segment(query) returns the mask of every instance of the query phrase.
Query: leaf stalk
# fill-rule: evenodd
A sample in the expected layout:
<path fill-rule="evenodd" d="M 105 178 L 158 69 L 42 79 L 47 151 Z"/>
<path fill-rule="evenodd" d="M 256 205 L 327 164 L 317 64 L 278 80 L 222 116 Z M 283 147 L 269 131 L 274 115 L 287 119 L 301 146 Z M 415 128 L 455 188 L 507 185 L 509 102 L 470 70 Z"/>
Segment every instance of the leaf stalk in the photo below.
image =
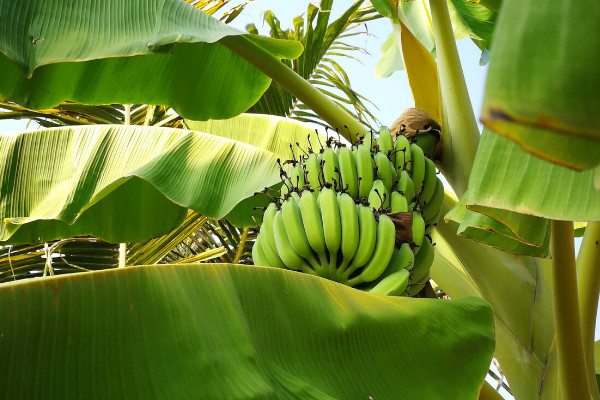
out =
<path fill-rule="evenodd" d="M 558 354 L 558 368 L 561 399 L 566 400 L 589 399 L 590 395 L 582 337 L 579 309 L 574 244 L 574 227 L 572 221 L 566 221 L 552 220 L 551 246 L 552 262 L 551 261 L 553 298 L 557 348 Z"/>
<path fill-rule="evenodd" d="M 362 136 L 367 132 L 367 128 L 325 95 L 284 64 L 280 60 L 249 40 L 243 35 L 237 36 L 228 36 L 221 39 L 220 43 L 244 59 L 278 83 L 315 112 L 334 129 L 338 130 L 349 142 L 355 142 L 357 133 Z"/>

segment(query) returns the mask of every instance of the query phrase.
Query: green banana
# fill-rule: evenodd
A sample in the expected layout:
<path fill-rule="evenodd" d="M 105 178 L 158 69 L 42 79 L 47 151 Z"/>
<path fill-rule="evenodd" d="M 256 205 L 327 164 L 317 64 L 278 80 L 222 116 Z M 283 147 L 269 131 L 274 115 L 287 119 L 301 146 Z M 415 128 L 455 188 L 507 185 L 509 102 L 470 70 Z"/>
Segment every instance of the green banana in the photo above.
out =
<path fill-rule="evenodd" d="M 341 187 L 347 190 L 350 195 L 354 199 L 358 197 L 358 179 L 356 162 L 351 150 L 346 147 L 341 147 L 339 150 L 338 158 L 341 181 Z"/>
<path fill-rule="evenodd" d="M 378 278 L 378 282 L 391 274 L 405 269 L 409 270 L 413 268 L 415 260 L 415 256 L 409 244 L 404 242 L 400 248 L 395 247 L 392 256 L 388 265 L 382 275 Z"/>
<path fill-rule="evenodd" d="M 260 233 L 263 235 L 260 241 L 260 244 L 264 254 L 269 266 L 280 268 L 286 268 L 286 266 L 280 257 L 277 251 L 275 246 L 271 246 L 268 239 L 268 232 L 274 235 L 273 230 L 273 225 L 266 225 L 264 222 L 261 228 Z"/>
<path fill-rule="evenodd" d="M 395 140 L 394 145 L 394 154 L 392 159 L 394 162 L 396 170 L 399 171 L 406 169 L 410 163 L 412 159 L 410 144 L 407 138 L 401 134 L 398 134 Z"/>
<path fill-rule="evenodd" d="M 388 158 L 394 149 L 394 142 L 391 133 L 387 127 L 380 127 L 378 140 L 379 152 L 383 153 Z"/>
<path fill-rule="evenodd" d="M 274 250 L 276 248 L 273 229 L 273 223 L 274 217 L 277 211 L 277 205 L 274 203 L 270 203 L 265 210 L 263 217 L 261 228 L 261 232 L 265 235 L 266 240 L 262 241 L 263 249 L 265 249 L 266 245 L 269 245 L 270 248 Z M 263 251 L 268 258 L 271 262 L 268 249 Z M 271 264 L 275 267 L 276 265 Z"/>
<path fill-rule="evenodd" d="M 375 180 L 373 185 L 368 197 L 369 207 L 373 208 L 379 211 L 383 210 L 389 207 L 390 196 L 384 184 L 381 180 Z"/>
<path fill-rule="evenodd" d="M 376 245 L 377 231 L 377 223 L 371 208 L 359 205 L 357 207 L 358 212 L 359 230 L 359 244 L 353 259 L 347 270 L 340 269 L 339 272 L 343 274 L 343 281 L 346 281 L 355 270 L 365 265 L 371 258 Z"/>
<path fill-rule="evenodd" d="M 393 183 L 396 176 L 396 171 L 393 164 L 382 152 L 377 152 L 374 157 L 375 164 L 377 168 L 377 176 L 384 184 L 388 192 L 390 191 Z"/>
<path fill-rule="evenodd" d="M 395 191 L 391 193 L 391 197 L 390 202 L 391 213 L 404 212 L 408 212 L 408 204 L 406 198 L 399 192 Z"/>
<path fill-rule="evenodd" d="M 410 273 L 406 269 L 402 269 L 391 274 L 387 276 L 378 282 L 376 286 L 369 290 L 370 293 L 382 295 L 387 295 L 396 296 L 402 294 L 406 290 L 409 280 Z"/>
<path fill-rule="evenodd" d="M 290 199 L 282 203 L 281 210 L 282 217 L 284 224 L 285 230 L 292 246 L 296 253 L 308 261 L 315 270 L 318 270 L 320 266 L 313 254 L 313 251 L 310 245 L 305 231 L 300 208 L 296 201 Z M 302 199 L 298 198 L 298 202 Z"/>
<path fill-rule="evenodd" d="M 301 190 L 303 189 L 305 181 L 304 178 L 304 170 L 301 164 L 300 163 L 296 163 L 292 169 L 290 176 L 291 182 L 292 180 L 293 187 L 297 188 Z"/>
<path fill-rule="evenodd" d="M 362 139 L 362 144 L 363 144 L 369 149 L 369 153 L 375 150 L 376 142 L 375 138 L 373 136 L 372 132 L 368 132 L 366 133 L 365 133 Z"/>
<path fill-rule="evenodd" d="M 422 245 L 425 232 L 425 223 L 421 215 L 417 212 L 413 212 L 413 222 L 412 227 L 413 241 L 413 245 L 416 249 L 414 254 L 418 254 L 420 251 L 420 246 Z"/>
<path fill-rule="evenodd" d="M 336 191 L 340 189 L 339 182 L 339 174 L 334 170 L 339 169 L 338 159 L 337 155 L 333 149 L 329 147 L 326 147 L 321 155 L 321 160 L 324 162 L 323 167 L 323 172 L 324 182 L 330 183 Z"/>
<path fill-rule="evenodd" d="M 341 244 L 341 225 L 339 207 L 336 192 L 329 188 L 323 188 L 319 194 L 318 198 L 321 214 L 325 241 L 329 254 L 329 272 L 332 273 L 335 271 L 337 262 L 337 254 Z"/>
<path fill-rule="evenodd" d="M 321 185 L 320 178 L 320 164 L 319 159 L 316 153 L 311 153 L 305 161 L 305 165 L 306 175 L 310 189 L 316 193 Z"/>
<path fill-rule="evenodd" d="M 395 225 L 386 214 L 380 214 L 377 229 L 377 238 L 374 252 L 371 258 L 357 277 L 351 279 L 346 283 L 350 286 L 353 286 L 359 283 L 372 281 L 378 278 L 384 271 L 389 263 L 393 253 L 395 241 Z"/>
<path fill-rule="evenodd" d="M 341 250 L 343 258 L 338 270 L 338 271 L 342 271 L 349 265 L 355 254 L 359 245 L 359 222 L 358 211 L 353 199 L 346 192 L 338 194 L 339 209 L 341 224 Z"/>
<path fill-rule="evenodd" d="M 356 161 L 357 175 L 357 179 L 361 179 L 359 184 L 358 182 L 359 190 L 358 196 L 366 199 L 368 196 L 373 184 L 373 173 L 374 163 L 367 145 L 361 144 L 354 149 L 353 152 Z"/>
<path fill-rule="evenodd" d="M 411 277 L 410 279 L 411 283 L 421 282 L 422 280 L 430 269 L 433 262 L 434 256 L 434 248 L 432 244 L 429 239 L 425 239 L 422 243 L 421 247 L 418 253 L 416 254 L 414 262 L 414 267 L 411 271 Z"/>
<path fill-rule="evenodd" d="M 426 282 L 430 279 L 430 273 L 428 272 L 422 280 L 418 282 L 412 283 L 411 282 L 403 296 L 412 297 L 419 293 L 425 286 Z"/>
<path fill-rule="evenodd" d="M 413 202 L 415 193 L 414 190 L 414 186 L 411 178 L 406 170 L 402 170 L 400 174 L 396 188 L 397 191 L 402 192 L 408 203 Z"/>
<path fill-rule="evenodd" d="M 422 191 L 418 201 L 423 205 L 426 205 L 430 200 L 432 196 L 436 186 L 437 179 L 435 166 L 432 160 L 425 158 L 425 172 Z"/>
<path fill-rule="evenodd" d="M 274 216 L 273 227 L 277 251 L 281 259 L 288 268 L 291 269 L 300 271 L 314 275 L 316 273 L 311 268 L 299 254 L 297 254 L 292 246 L 288 237 L 286 231 L 283 219 L 282 212 L 278 211 Z"/>
<path fill-rule="evenodd" d="M 322 267 L 328 264 L 326 245 L 323 228 L 322 217 L 317 199 L 310 191 L 303 191 L 299 204 L 304 228 L 309 244 L 318 256 Z"/>
<path fill-rule="evenodd" d="M 413 143 L 410 146 L 412 158 L 411 173 L 411 178 L 413 182 L 414 188 L 415 193 L 420 197 L 421 188 L 424 179 L 425 173 L 425 157 L 423 152 L 421 148 L 417 145 Z"/>
<path fill-rule="evenodd" d="M 260 241 L 266 239 L 260 236 L 262 235 L 259 233 L 252 248 L 252 257 L 254 265 L 267 267 L 271 266 L 266 257 L 263 251 Z"/>
<path fill-rule="evenodd" d="M 440 179 L 436 177 L 436 183 L 434 191 L 429 201 L 423 207 L 422 215 L 426 224 L 436 223 L 439 218 L 439 214 L 441 214 L 441 207 L 444 197 L 444 187 L 443 183 Z"/>

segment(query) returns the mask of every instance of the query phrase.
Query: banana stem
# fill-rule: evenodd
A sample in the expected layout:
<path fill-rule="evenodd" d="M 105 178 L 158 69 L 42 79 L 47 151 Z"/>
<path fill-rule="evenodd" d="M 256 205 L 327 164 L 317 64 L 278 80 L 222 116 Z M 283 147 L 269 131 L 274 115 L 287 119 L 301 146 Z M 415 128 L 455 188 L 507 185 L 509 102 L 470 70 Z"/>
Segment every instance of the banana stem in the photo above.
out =
<path fill-rule="evenodd" d="M 600 293 L 600 222 L 589 222 L 584 235 L 577 259 L 577 279 L 581 320 L 582 336 L 588 375 L 588 381 L 591 393 L 596 400 L 600 399 L 600 395 L 597 385 L 595 375 L 594 352 L 595 325 Z"/>
<path fill-rule="evenodd" d="M 479 131 L 471 104 L 458 53 L 446 0 L 430 0 L 430 5 L 433 29 L 436 46 L 441 96 L 443 140 L 443 154 L 440 166 L 442 170 L 458 197 L 462 196 L 466 190 L 480 137 Z"/>
<path fill-rule="evenodd" d="M 220 43 L 244 59 L 271 78 L 309 107 L 343 136 L 351 142 L 356 140 L 355 136 L 358 132 L 362 136 L 367 132 L 367 128 L 325 95 L 284 64 L 278 59 L 250 40 L 244 35 L 227 36 L 220 40 Z"/>
<path fill-rule="evenodd" d="M 552 285 L 557 346 L 559 367 L 558 368 L 561 399 L 568 400 L 590 399 L 590 393 L 583 346 L 580 320 L 575 259 L 573 229 L 573 222 L 552 220 L 551 247 L 552 260 L 551 264 L 552 276 Z"/>

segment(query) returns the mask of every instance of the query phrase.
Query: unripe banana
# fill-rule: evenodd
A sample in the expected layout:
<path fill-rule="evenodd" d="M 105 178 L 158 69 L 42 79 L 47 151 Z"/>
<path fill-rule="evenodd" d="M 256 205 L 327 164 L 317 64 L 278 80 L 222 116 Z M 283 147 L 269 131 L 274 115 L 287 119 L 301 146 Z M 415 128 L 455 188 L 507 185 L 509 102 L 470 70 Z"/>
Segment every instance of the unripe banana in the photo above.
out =
<path fill-rule="evenodd" d="M 421 194 L 419 198 L 419 202 L 423 205 L 427 205 L 431 198 L 435 189 L 437 181 L 436 170 L 433 161 L 428 158 L 425 158 L 425 172 L 423 186 Z"/>
<path fill-rule="evenodd" d="M 263 251 L 260 241 L 266 239 L 259 233 L 252 248 L 252 254 L 253 264 L 259 266 L 263 266 L 267 267 L 271 266 L 266 257 Z"/>
<path fill-rule="evenodd" d="M 349 280 L 347 284 L 353 286 L 359 283 L 372 281 L 378 278 L 383 272 L 389 263 L 393 253 L 395 241 L 395 224 L 384 214 L 380 215 L 377 230 L 377 239 L 374 252 L 372 257 L 357 277 Z"/>
<path fill-rule="evenodd" d="M 365 133 L 362 139 L 362 144 L 364 144 L 370 152 L 371 152 L 375 151 L 376 141 L 374 137 L 373 136 L 372 132 L 369 132 Z"/>
<path fill-rule="evenodd" d="M 394 149 L 394 154 L 393 158 L 395 165 L 396 171 L 401 171 L 405 169 L 409 166 L 412 159 L 410 144 L 407 138 L 400 134 L 395 138 Z"/>
<path fill-rule="evenodd" d="M 373 184 L 371 191 L 368 198 L 369 206 L 374 209 L 380 211 L 386 209 L 389 205 L 390 196 L 384 184 L 381 180 L 376 180 Z"/>
<path fill-rule="evenodd" d="M 262 236 L 260 243 L 262 249 L 269 266 L 279 268 L 286 268 L 286 266 L 280 257 L 278 253 L 276 248 L 269 243 L 267 231 L 274 235 L 273 230 L 273 224 L 267 225 L 263 221 L 263 225 L 261 225 L 260 233 Z"/>
<path fill-rule="evenodd" d="M 353 199 L 358 197 L 358 179 L 356 162 L 351 150 L 346 147 L 341 147 L 339 150 L 338 158 L 341 181 L 341 187 L 347 190 L 347 191 Z"/>
<path fill-rule="evenodd" d="M 294 188 L 303 189 L 305 181 L 304 178 L 304 170 L 301 164 L 297 163 L 292 169 L 290 176 L 291 181 Z"/>
<path fill-rule="evenodd" d="M 385 270 L 379 278 L 378 281 L 382 280 L 389 275 L 404 269 L 410 270 L 414 267 L 415 257 L 409 243 L 403 243 L 400 248 L 395 247 L 392 256 L 388 265 Z"/>
<path fill-rule="evenodd" d="M 312 249 L 310 245 L 305 231 L 300 208 L 296 201 L 301 201 L 300 197 L 295 201 L 291 199 L 283 202 L 281 209 L 282 217 L 287 235 L 292 246 L 296 253 L 307 260 L 315 270 L 318 270 L 320 266 L 314 256 Z"/>
<path fill-rule="evenodd" d="M 413 182 L 415 193 L 420 196 L 421 186 L 422 186 L 425 174 L 425 157 L 423 152 L 421 148 L 417 145 L 413 143 L 410 146 L 412 158 L 411 169 L 411 178 Z"/>
<path fill-rule="evenodd" d="M 374 157 L 375 164 L 377 168 L 377 176 L 379 180 L 383 181 L 387 191 L 390 192 L 393 183 L 396 176 L 396 172 L 394 166 L 390 160 L 382 152 L 377 152 Z"/>
<path fill-rule="evenodd" d="M 322 218 L 318 202 L 311 192 L 305 190 L 302 195 L 299 203 L 304 229 L 310 245 L 315 252 L 319 257 L 321 266 L 324 266 L 328 264 L 326 245 L 325 241 Z"/>
<path fill-rule="evenodd" d="M 305 169 L 307 173 L 307 177 L 310 189 L 316 193 L 321 186 L 320 178 L 320 164 L 319 159 L 316 153 L 311 153 L 308 157 L 305 162 Z"/>
<path fill-rule="evenodd" d="M 413 222 L 412 227 L 413 241 L 413 245 L 415 248 L 415 254 L 418 254 L 420 251 L 420 246 L 422 245 L 425 232 L 425 223 L 421 215 L 417 212 L 413 212 Z"/>
<path fill-rule="evenodd" d="M 421 282 L 426 275 L 429 271 L 434 259 L 434 248 L 432 244 L 429 239 L 425 239 L 422 243 L 419 252 L 416 254 L 414 262 L 414 268 L 410 271 L 411 273 L 410 281 L 413 283 Z"/>
<path fill-rule="evenodd" d="M 337 155 L 333 149 L 329 147 L 326 147 L 321 155 L 321 160 L 324 162 L 323 167 L 323 172 L 324 182 L 327 182 L 333 185 L 334 190 L 339 190 L 339 176 L 335 169 L 339 169 L 339 164 Z"/>
<path fill-rule="evenodd" d="M 316 274 L 299 254 L 296 253 L 290 242 L 285 229 L 282 213 L 279 210 L 275 215 L 273 225 L 275 239 L 277 252 L 284 263 L 289 269 L 297 270 L 311 274 Z"/>
<path fill-rule="evenodd" d="M 276 248 L 275 241 L 274 237 L 273 226 L 274 217 L 277 211 L 277 207 L 275 203 L 270 203 L 265 210 L 263 217 L 262 224 L 260 230 L 266 240 L 263 241 L 263 250 L 265 246 L 265 241 L 273 250 L 273 252 Z M 266 250 L 264 252 L 268 257 L 268 251 Z"/>
<path fill-rule="evenodd" d="M 391 154 L 394 149 L 394 144 L 392 136 L 388 128 L 382 126 L 379 131 L 379 135 L 378 140 L 379 151 L 384 155 L 389 158 Z"/>
<path fill-rule="evenodd" d="M 409 175 L 409 173 L 404 169 L 400 174 L 397 186 L 396 185 L 396 190 L 403 193 L 404 197 L 406 198 L 408 203 L 414 202 L 415 191 L 414 193 L 414 186 L 412 180 Z"/>
<path fill-rule="evenodd" d="M 335 272 L 337 261 L 337 254 L 341 244 L 341 225 L 339 207 L 336 192 L 329 188 L 323 188 L 319 194 L 318 200 L 320 208 L 325 241 L 329 254 L 329 272 L 331 273 Z"/>
<path fill-rule="evenodd" d="M 396 191 L 394 191 L 393 193 L 392 191 L 390 203 L 391 213 L 404 212 L 408 212 L 408 204 L 406 199 L 403 195 Z"/>
<path fill-rule="evenodd" d="M 436 185 L 433 193 L 429 202 L 424 205 L 422 215 L 424 220 L 426 224 L 432 224 L 438 221 L 439 217 L 441 214 L 441 207 L 444 197 L 444 186 L 442 181 L 438 178 L 436 178 Z"/>
<path fill-rule="evenodd" d="M 355 270 L 365 265 L 371 258 L 376 245 L 377 231 L 377 223 L 373 213 L 369 207 L 358 205 L 357 208 L 358 212 L 359 230 L 359 242 L 357 250 L 351 263 L 345 273 L 342 268 L 339 272 L 344 272 L 342 281 L 346 281 Z"/>
<path fill-rule="evenodd" d="M 338 196 L 342 235 L 341 242 L 342 262 L 338 268 L 338 271 L 342 271 L 349 265 L 357 250 L 359 243 L 359 220 L 357 208 L 352 198 L 347 193 L 340 193 Z"/>
<path fill-rule="evenodd" d="M 419 293 L 425 286 L 426 282 L 430 279 L 430 272 L 428 272 L 424 278 L 419 282 L 411 283 L 410 284 L 407 289 L 403 295 L 403 296 L 412 297 Z"/>
<path fill-rule="evenodd" d="M 364 143 L 352 150 L 356 160 L 357 174 L 357 179 L 360 179 L 358 196 L 366 199 L 368 196 L 373 184 L 373 174 L 374 162 L 371 156 L 369 149 Z"/>
<path fill-rule="evenodd" d="M 370 293 L 374 294 L 396 296 L 400 295 L 406 290 L 409 280 L 410 273 L 406 269 L 402 269 L 391 274 L 382 279 L 376 286 L 369 290 Z"/>

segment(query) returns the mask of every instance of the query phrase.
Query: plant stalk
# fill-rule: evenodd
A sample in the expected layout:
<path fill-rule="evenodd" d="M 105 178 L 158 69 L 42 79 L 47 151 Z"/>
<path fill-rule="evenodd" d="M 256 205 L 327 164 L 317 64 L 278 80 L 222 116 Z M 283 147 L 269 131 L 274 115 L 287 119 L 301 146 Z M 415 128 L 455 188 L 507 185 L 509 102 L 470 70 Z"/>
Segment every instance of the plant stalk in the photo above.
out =
<path fill-rule="evenodd" d="M 480 136 L 460 62 L 446 0 L 430 0 L 430 5 L 433 29 L 436 46 L 439 78 L 441 95 L 443 152 L 440 167 L 445 176 L 448 180 L 458 197 L 462 196 L 466 191 Z"/>
<path fill-rule="evenodd" d="M 588 375 L 588 381 L 593 398 L 597 400 L 600 398 L 595 376 L 594 350 L 595 328 L 596 318 L 600 293 L 600 222 L 589 222 L 586 229 L 577 259 L 577 280 L 581 321 L 582 337 Z"/>
<path fill-rule="evenodd" d="M 278 59 L 250 40 L 244 35 L 237 36 L 227 36 L 220 40 L 220 43 L 247 61 L 272 79 L 314 111 L 334 129 L 351 142 L 355 142 L 357 133 L 362 136 L 367 132 L 367 128 L 325 95 L 284 64 Z"/>
<path fill-rule="evenodd" d="M 574 245 L 574 227 L 572 221 L 564 221 L 552 220 L 551 247 L 552 260 L 551 264 L 552 276 L 552 284 L 555 324 L 559 367 L 558 367 L 560 391 L 562 400 L 575 400 L 590 399 L 590 393 L 583 345 L 579 310 Z"/>

